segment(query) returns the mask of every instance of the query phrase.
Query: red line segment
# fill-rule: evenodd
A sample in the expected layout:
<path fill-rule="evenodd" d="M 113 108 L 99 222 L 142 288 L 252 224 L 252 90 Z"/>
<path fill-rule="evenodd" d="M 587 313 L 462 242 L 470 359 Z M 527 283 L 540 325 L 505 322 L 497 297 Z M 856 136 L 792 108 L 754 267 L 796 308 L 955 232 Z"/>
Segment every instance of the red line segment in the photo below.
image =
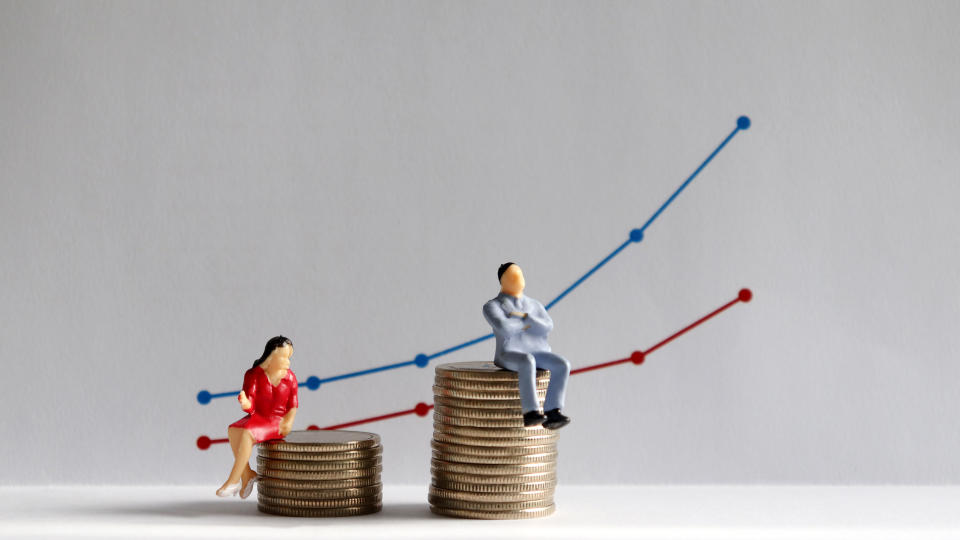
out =
<path fill-rule="evenodd" d="M 326 430 L 333 430 L 340 429 L 362 424 L 369 423 L 412 414 L 416 414 L 419 416 L 424 416 L 433 408 L 433 404 L 427 404 L 422 402 L 417 404 L 414 408 L 359 420 L 325 427 L 319 429 Z"/>

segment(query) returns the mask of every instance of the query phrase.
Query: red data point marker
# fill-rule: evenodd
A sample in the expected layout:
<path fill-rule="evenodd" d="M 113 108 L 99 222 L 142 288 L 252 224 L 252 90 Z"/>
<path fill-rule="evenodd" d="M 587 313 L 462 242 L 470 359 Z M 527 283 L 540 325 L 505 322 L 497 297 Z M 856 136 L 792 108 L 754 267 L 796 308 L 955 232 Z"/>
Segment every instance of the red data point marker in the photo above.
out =
<path fill-rule="evenodd" d="M 415 414 L 422 417 L 426 416 L 428 414 L 431 407 L 427 404 L 423 402 L 419 402 L 414 409 Z"/>

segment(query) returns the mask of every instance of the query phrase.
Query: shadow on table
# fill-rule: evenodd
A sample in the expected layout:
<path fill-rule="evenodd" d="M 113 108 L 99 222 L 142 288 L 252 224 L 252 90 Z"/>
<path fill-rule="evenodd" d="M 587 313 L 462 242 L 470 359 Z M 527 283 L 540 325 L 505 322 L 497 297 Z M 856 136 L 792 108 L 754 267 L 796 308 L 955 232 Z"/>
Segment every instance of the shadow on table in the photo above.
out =
<path fill-rule="evenodd" d="M 220 525 L 224 519 L 235 525 L 258 523 L 268 523 L 272 526 L 282 526 L 285 522 L 291 525 L 302 525 L 306 522 L 321 524 L 326 522 L 340 523 L 346 520 L 350 521 L 387 519 L 394 520 L 444 519 L 430 512 L 428 503 L 412 503 L 384 504 L 382 511 L 372 514 L 334 518 L 297 518 L 267 514 L 257 510 L 256 500 L 251 501 L 224 501 L 220 500 L 206 501 L 161 502 L 149 505 L 127 505 L 110 508 L 106 507 L 84 510 L 86 514 L 99 513 L 137 517 L 181 518 L 189 520 L 201 518 L 207 519 L 214 518 L 212 524 Z"/>

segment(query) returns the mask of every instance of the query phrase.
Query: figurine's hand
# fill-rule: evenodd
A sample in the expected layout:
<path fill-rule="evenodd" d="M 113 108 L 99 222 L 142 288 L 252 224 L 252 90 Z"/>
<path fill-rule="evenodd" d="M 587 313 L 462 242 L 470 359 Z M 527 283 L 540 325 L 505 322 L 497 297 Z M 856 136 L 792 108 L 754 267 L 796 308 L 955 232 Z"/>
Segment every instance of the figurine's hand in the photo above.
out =
<path fill-rule="evenodd" d="M 242 409 L 245 411 L 250 409 L 252 405 L 245 393 L 242 389 L 238 396 L 238 400 L 240 404 Z"/>
<path fill-rule="evenodd" d="M 279 433 L 282 437 L 288 434 L 292 429 L 292 422 L 281 422 L 278 429 Z"/>
<path fill-rule="evenodd" d="M 526 330 L 530 328 L 532 326 L 528 324 L 529 325 L 525 325 L 522 329 L 522 330 Z"/>
<path fill-rule="evenodd" d="M 509 313 L 509 315 L 514 316 L 521 318 L 526 318 L 528 314 L 523 312 L 515 311 Z"/>

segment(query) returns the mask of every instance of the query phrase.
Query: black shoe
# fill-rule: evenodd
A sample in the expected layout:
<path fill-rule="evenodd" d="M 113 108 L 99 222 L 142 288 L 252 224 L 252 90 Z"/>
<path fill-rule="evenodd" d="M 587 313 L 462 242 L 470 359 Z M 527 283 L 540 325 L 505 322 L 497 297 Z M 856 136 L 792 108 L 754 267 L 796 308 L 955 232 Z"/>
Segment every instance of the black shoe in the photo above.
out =
<path fill-rule="evenodd" d="M 529 427 L 541 425 L 547 418 L 537 410 L 532 410 L 527 412 L 523 414 L 524 426 Z"/>
<path fill-rule="evenodd" d="M 560 413 L 559 409 L 553 409 L 546 412 L 546 421 L 542 424 L 544 428 L 553 430 L 558 429 L 570 423 L 570 418 Z"/>

